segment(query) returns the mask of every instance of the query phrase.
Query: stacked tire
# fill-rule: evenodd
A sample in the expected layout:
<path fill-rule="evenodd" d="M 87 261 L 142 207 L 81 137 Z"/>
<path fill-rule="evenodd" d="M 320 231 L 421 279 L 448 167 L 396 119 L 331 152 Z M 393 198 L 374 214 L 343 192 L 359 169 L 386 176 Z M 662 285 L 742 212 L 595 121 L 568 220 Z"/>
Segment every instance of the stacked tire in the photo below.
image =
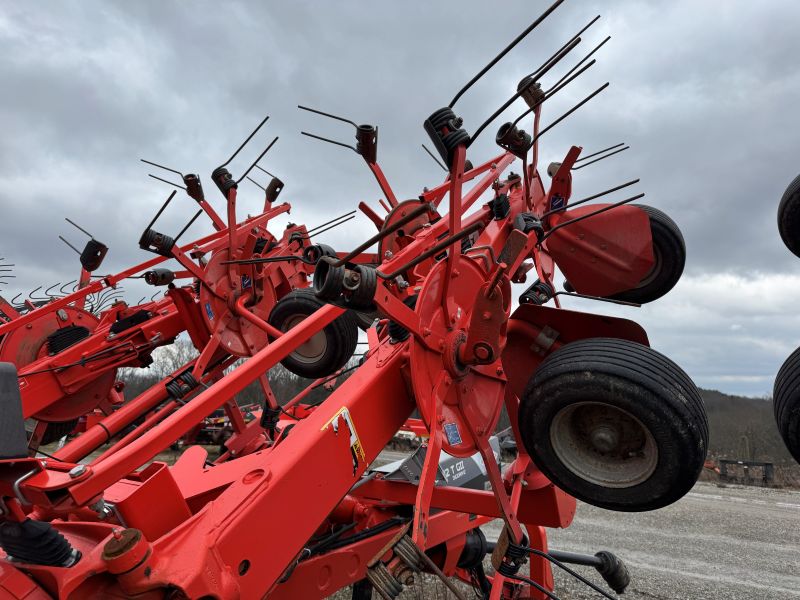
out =
<path fill-rule="evenodd" d="M 800 347 L 792 353 L 779 370 L 775 381 L 773 393 L 774 413 L 778 429 L 787 448 L 796 461 L 800 462 Z M 800 175 L 790 183 L 782 197 L 778 209 L 778 229 L 783 242 L 792 253 L 800 258 Z"/>

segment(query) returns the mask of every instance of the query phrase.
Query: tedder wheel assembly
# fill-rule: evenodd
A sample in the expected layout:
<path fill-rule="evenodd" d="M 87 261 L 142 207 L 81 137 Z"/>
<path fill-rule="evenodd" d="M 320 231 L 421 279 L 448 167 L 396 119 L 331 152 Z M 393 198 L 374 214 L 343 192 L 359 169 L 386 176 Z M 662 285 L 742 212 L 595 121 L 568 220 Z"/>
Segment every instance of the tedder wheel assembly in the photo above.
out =
<path fill-rule="evenodd" d="M 800 257 L 800 174 L 788 186 L 781 199 L 778 209 L 778 226 L 780 235 L 787 248 L 796 256 Z"/>
<path fill-rule="evenodd" d="M 671 290 L 678 282 L 683 272 L 686 256 L 686 249 L 683 236 L 677 224 L 665 213 L 655 208 L 645 205 L 634 205 L 643 210 L 649 217 L 652 236 L 654 263 L 652 268 L 636 287 L 614 295 L 613 299 L 642 304 L 651 302 L 661 297 Z"/>
<path fill-rule="evenodd" d="M 667 358 L 647 346 L 624 340 L 608 338 L 591 338 L 567 344 L 549 356 L 532 376 L 521 400 L 519 418 L 522 441 L 539 468 L 557 485 L 571 495 L 596 506 L 617 511 L 645 511 L 663 507 L 682 497 L 693 485 L 703 467 L 708 445 L 708 426 L 703 402 L 696 387 L 682 370 Z"/>
<path fill-rule="evenodd" d="M 358 323 L 352 311 L 347 311 L 309 339 L 281 361 L 284 367 L 301 377 L 314 378 L 324 377 L 332 374 L 345 365 L 356 350 L 358 338 Z M 325 302 L 317 298 L 312 289 L 297 289 L 289 293 L 276 304 L 269 316 L 269 323 L 284 333 L 324 306 Z"/>
<path fill-rule="evenodd" d="M 800 463 L 800 348 L 797 348 L 784 363 L 779 371 L 775 381 L 773 397 L 775 418 L 781 435 L 787 448 L 795 459 Z"/>

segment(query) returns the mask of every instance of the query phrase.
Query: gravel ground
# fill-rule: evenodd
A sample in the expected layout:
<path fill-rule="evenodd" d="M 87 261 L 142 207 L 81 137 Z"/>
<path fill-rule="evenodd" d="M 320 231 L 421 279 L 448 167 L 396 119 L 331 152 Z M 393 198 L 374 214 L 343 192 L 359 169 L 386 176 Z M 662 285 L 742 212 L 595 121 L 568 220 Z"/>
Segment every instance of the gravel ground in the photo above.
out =
<path fill-rule="evenodd" d="M 678 502 L 664 509 L 647 513 L 616 513 L 580 503 L 575 520 L 566 530 L 550 530 L 550 546 L 554 549 L 592 554 L 602 549 L 611 550 L 626 562 L 631 575 L 631 584 L 620 600 L 781 600 L 800 599 L 800 492 L 737 486 L 722 487 L 708 483 L 698 483 L 690 493 Z M 601 596 L 555 569 L 556 595 L 562 600 L 595 600 Z M 404 600 L 452 598 L 440 583 L 431 580 L 406 590 L 399 597 Z M 601 577 L 591 568 L 576 567 L 579 572 L 606 590 Z M 502 526 L 500 520 L 483 527 L 488 539 L 496 539 Z M 349 590 L 342 590 L 335 598 L 350 599 Z"/>
<path fill-rule="evenodd" d="M 574 523 L 566 530 L 551 530 L 550 544 L 553 549 L 589 553 L 604 549 L 611 550 L 624 560 L 631 574 L 631 584 L 623 597 L 627 600 L 663 600 L 686 599 L 733 600 L 743 599 L 784 600 L 800 598 L 800 492 L 736 486 L 721 487 L 707 483 L 698 483 L 690 493 L 678 502 L 664 509 L 647 513 L 615 513 L 580 503 Z M 556 573 L 556 593 L 564 600 L 599 598 L 597 594 Z M 485 530 L 490 539 L 499 533 L 499 524 L 492 523 Z M 581 568 L 584 575 L 594 574 L 592 569 Z M 599 584 L 603 581 L 597 576 L 590 578 Z"/>

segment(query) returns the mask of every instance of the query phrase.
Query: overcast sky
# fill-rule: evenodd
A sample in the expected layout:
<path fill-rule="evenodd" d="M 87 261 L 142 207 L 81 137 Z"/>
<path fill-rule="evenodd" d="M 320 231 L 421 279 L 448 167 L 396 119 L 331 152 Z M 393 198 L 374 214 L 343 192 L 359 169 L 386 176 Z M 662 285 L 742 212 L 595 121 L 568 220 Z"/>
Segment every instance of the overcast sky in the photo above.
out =
<path fill-rule="evenodd" d="M 421 122 L 434 110 L 445 105 L 468 79 L 546 7 L 547 2 L 297 2 L 268 5 L 262 2 L 0 2 L 0 255 L 14 263 L 17 279 L 0 290 L 4 296 L 77 277 L 78 257 L 56 238 L 59 233 L 81 246 L 86 239 L 62 220 L 70 216 L 111 247 L 103 269 L 112 272 L 150 257 L 137 248 L 137 238 L 170 189 L 148 178 L 140 156 L 203 176 L 208 197 L 221 209 L 222 203 L 208 177 L 265 114 L 272 118 L 231 168 L 239 174 L 276 134 L 281 139 L 261 163 L 287 183 L 282 198 L 293 203 L 292 220 L 314 225 L 354 208 L 363 199 L 374 206 L 380 192 L 362 160 L 352 152 L 299 136 L 301 128 L 352 143 L 350 127 L 295 109 L 300 103 L 380 126 L 379 160 L 400 197 L 413 197 L 442 179 L 442 172 L 419 147 L 427 140 Z M 645 325 L 654 347 L 676 360 L 700 386 L 749 395 L 769 395 L 778 366 L 800 342 L 800 263 L 781 243 L 776 226 L 776 206 L 785 187 L 800 171 L 800 36 L 800 4 L 790 0 L 755 3 L 750 1 L 596 2 L 569 0 L 458 103 L 458 111 L 471 131 L 513 92 L 520 77 L 533 69 L 598 13 L 603 18 L 586 34 L 573 62 L 609 34 L 613 39 L 599 52 L 597 64 L 544 108 L 544 125 L 607 80 L 612 86 L 542 138 L 542 170 L 575 143 L 589 152 L 624 141 L 632 150 L 575 173 L 575 198 L 640 176 L 647 203 L 666 211 L 682 227 L 688 250 L 686 274 L 670 295 L 641 309 L 569 301 L 569 307 L 623 315 Z M 373 233 L 371 222 L 362 216 L 318 239 L 346 250 Z M 175 234 L 197 207 L 180 193 L 156 229 Z M 499 151 L 492 141 L 498 125 L 522 112 L 518 103 L 469 149 L 476 165 Z M 256 212 L 263 194 L 248 182 L 241 185 L 241 212 Z M 186 235 L 187 240 L 210 232 L 210 224 L 201 218 Z M 148 291 L 130 284 L 127 298 L 135 302 Z M 285 216 L 272 224 L 279 232 L 289 219 Z"/>

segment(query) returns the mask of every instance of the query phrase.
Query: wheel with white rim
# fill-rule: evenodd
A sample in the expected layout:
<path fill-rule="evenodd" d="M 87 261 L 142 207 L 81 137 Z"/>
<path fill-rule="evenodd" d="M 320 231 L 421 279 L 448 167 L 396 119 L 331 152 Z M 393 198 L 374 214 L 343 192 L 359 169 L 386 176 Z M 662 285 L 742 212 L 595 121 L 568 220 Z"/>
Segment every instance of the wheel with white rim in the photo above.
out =
<path fill-rule="evenodd" d="M 313 378 L 325 377 L 332 374 L 345 365 L 355 352 L 358 339 L 358 325 L 351 311 L 347 311 L 320 331 L 312 335 L 294 351 L 284 358 L 281 362 L 288 370 L 302 377 Z M 309 316 L 324 306 L 325 302 L 316 297 L 312 289 L 298 289 L 289 293 L 276 304 L 269 316 L 269 323 L 284 333 L 299 324 Z"/>
<path fill-rule="evenodd" d="M 602 508 L 621 511 L 640 511 L 657 509 L 676 501 L 692 488 L 703 467 L 708 445 L 708 426 L 704 406 L 698 391 L 687 375 L 674 363 L 649 347 L 625 340 L 606 338 L 592 338 L 567 344 L 549 356 L 532 376 L 522 396 L 519 411 L 519 428 L 524 446 L 542 472 L 560 488 L 579 499 Z"/>

